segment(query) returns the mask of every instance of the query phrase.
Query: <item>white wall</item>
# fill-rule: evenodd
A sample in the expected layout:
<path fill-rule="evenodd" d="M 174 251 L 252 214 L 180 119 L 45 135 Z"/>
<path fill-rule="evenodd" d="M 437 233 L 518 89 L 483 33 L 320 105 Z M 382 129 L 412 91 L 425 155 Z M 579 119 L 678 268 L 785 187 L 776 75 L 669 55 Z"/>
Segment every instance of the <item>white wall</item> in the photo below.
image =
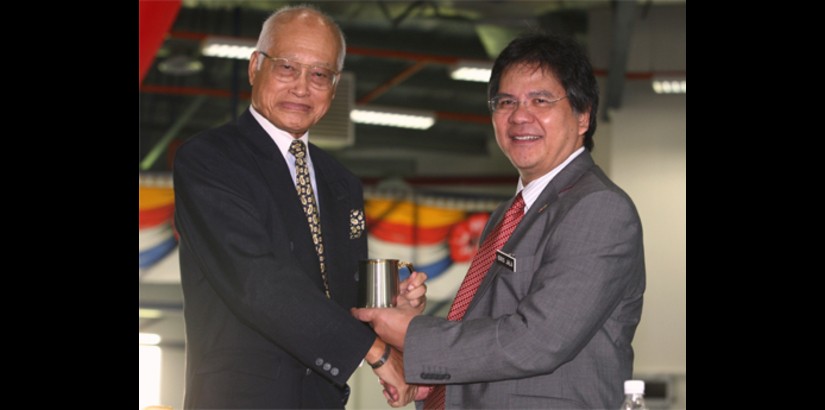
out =
<path fill-rule="evenodd" d="M 600 121 L 594 156 L 610 177 L 629 194 L 636 204 L 643 224 L 646 259 L 647 287 L 642 317 L 633 343 L 636 353 L 634 373 L 641 378 L 669 378 L 673 383 L 673 409 L 686 408 L 686 95 L 659 95 L 654 93 L 649 80 L 626 81 L 621 108 L 609 112 L 610 122 Z M 670 7 L 653 7 L 646 14 L 641 6 L 634 24 L 627 70 L 632 73 L 649 72 L 686 71 L 686 10 L 684 4 Z M 608 69 L 610 43 L 612 39 L 612 22 L 609 9 L 593 11 L 590 15 L 588 44 L 595 69 Z"/>
<path fill-rule="evenodd" d="M 175 409 L 183 409 L 183 404 L 184 378 L 185 372 L 185 353 L 183 347 L 162 347 L 162 360 L 161 387 L 161 404 L 171 406 Z"/>
<path fill-rule="evenodd" d="M 686 95 L 657 95 L 652 90 L 649 81 L 631 81 L 626 84 L 624 104 L 621 109 L 611 113 L 611 165 L 607 171 L 610 177 L 633 198 L 642 219 L 646 257 L 647 285 L 642 318 L 633 344 L 636 350 L 635 369 L 637 374 L 671 374 L 684 378 L 686 370 Z"/>
<path fill-rule="evenodd" d="M 641 216 L 644 230 L 648 285 L 642 322 L 637 332 L 638 349 L 637 368 L 654 371 L 685 371 L 686 270 L 686 130 L 685 95 L 655 95 L 647 82 L 630 82 L 627 87 L 626 104 L 622 109 L 612 114 L 614 135 L 611 142 L 612 164 L 609 174 L 614 181 L 625 189 L 634 200 Z"/>

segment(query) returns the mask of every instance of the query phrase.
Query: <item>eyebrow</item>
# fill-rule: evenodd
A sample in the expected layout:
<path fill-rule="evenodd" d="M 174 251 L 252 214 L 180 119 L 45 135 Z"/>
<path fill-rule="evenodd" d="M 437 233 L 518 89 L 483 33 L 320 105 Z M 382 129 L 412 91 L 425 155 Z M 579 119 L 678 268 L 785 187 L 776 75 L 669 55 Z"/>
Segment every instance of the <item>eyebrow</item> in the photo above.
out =
<path fill-rule="evenodd" d="M 527 94 L 529 98 L 530 96 L 531 98 L 535 97 L 546 97 L 555 98 L 556 96 L 552 93 L 548 91 L 544 90 L 540 90 L 542 91 L 534 91 Z"/>
<path fill-rule="evenodd" d="M 530 98 L 542 97 L 549 98 L 558 98 L 554 94 L 548 91 L 544 90 L 539 90 L 537 91 L 532 91 L 527 93 L 527 97 Z M 501 97 L 516 98 L 514 95 L 506 93 L 499 93 L 494 96 L 497 97 Z"/>
<path fill-rule="evenodd" d="M 291 62 L 302 64 L 306 66 L 316 67 L 320 67 L 330 69 L 336 71 L 335 64 L 330 64 L 326 62 L 308 63 L 304 63 L 293 57 L 281 56 L 271 56 L 272 58 L 279 59 L 285 59 Z"/>

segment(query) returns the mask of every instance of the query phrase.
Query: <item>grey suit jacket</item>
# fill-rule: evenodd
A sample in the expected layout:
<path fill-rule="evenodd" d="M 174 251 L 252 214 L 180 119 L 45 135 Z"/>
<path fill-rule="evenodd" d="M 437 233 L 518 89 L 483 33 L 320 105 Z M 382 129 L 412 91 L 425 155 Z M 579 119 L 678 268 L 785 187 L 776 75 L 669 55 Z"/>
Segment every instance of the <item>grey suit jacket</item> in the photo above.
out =
<path fill-rule="evenodd" d="M 633 351 L 631 343 L 641 315 L 645 276 L 641 222 L 632 200 L 597 167 L 588 152 L 583 152 L 562 170 L 547 186 L 526 214 L 502 250 L 516 258 L 515 272 L 500 263 L 493 263 L 461 322 L 453 322 L 433 316 L 418 316 L 410 323 L 405 342 L 405 376 L 409 383 L 434 384 L 447 383 L 446 408 L 535 408 L 552 409 L 619 408 L 623 398 L 623 381 L 632 377 Z M 499 222 L 511 201 L 507 201 L 494 212 L 485 229 L 484 236 Z"/>

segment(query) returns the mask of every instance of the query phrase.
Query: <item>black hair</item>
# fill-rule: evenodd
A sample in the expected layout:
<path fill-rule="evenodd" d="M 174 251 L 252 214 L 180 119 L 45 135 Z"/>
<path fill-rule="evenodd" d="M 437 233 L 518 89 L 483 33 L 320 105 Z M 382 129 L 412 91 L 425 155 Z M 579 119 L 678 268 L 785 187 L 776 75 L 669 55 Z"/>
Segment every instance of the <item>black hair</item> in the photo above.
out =
<path fill-rule="evenodd" d="M 569 101 L 574 111 L 578 113 L 590 112 L 589 127 L 585 133 L 584 146 L 590 152 L 593 147 L 593 135 L 596 129 L 599 97 L 599 89 L 591 64 L 583 47 L 572 38 L 539 32 L 530 32 L 521 35 L 512 41 L 508 45 L 499 55 L 494 63 L 488 87 L 488 100 L 493 98 L 498 92 L 501 75 L 507 68 L 522 64 L 534 65 L 538 68 L 550 70 L 561 83 L 565 90 Z"/>

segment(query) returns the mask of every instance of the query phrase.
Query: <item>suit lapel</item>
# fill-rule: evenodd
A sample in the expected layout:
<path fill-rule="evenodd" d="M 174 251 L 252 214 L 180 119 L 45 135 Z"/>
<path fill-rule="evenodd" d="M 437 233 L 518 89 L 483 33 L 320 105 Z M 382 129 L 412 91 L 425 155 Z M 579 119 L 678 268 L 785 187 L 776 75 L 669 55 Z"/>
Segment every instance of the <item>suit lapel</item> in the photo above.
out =
<path fill-rule="evenodd" d="M 538 220 L 549 214 L 548 210 L 552 208 L 554 204 L 562 193 L 568 190 L 590 169 L 595 165 L 589 152 L 585 151 L 572 161 L 557 175 L 551 180 L 524 216 L 501 250 L 505 253 L 512 254 L 530 229 L 542 229 L 543 224 L 537 224 Z M 468 315 L 475 305 L 482 299 L 500 271 L 494 262 L 478 289 L 464 316 Z M 505 204 L 499 207 L 493 215 L 496 219 L 494 224 L 488 226 L 490 230 L 503 218 L 504 212 L 512 204 L 512 199 Z"/>
<path fill-rule="evenodd" d="M 303 209 L 300 204 L 295 186 L 286 163 L 277 146 L 271 138 L 257 122 L 248 110 L 238 119 L 238 125 L 246 139 L 252 146 L 252 151 L 263 176 L 266 181 L 266 186 L 270 188 L 274 200 L 285 213 L 286 218 L 301 217 L 303 221 Z M 291 221 L 296 219 L 286 219 Z"/>
<path fill-rule="evenodd" d="M 263 177 L 272 199 L 280 211 L 281 222 L 272 229 L 286 229 L 292 241 L 296 243 L 291 248 L 310 279 L 320 285 L 320 270 L 306 217 L 297 194 L 294 183 L 283 157 L 272 139 L 257 122 L 248 109 L 238 118 L 238 126 L 248 143 L 252 145 L 251 150 Z M 275 246 L 288 246 L 288 244 L 275 244 Z"/>

